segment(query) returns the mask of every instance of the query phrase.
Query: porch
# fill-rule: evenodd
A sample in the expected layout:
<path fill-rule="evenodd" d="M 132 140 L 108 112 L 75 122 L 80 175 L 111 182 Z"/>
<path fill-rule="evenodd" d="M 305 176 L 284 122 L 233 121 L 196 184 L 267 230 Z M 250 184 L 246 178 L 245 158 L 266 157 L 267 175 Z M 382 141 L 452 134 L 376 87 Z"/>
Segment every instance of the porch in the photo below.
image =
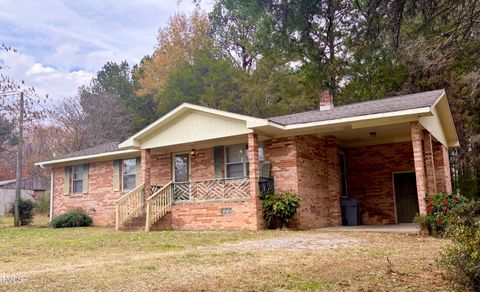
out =
<path fill-rule="evenodd" d="M 250 185 L 253 182 L 251 178 L 247 178 L 216 179 L 201 181 L 175 182 L 171 181 L 165 185 L 153 185 L 146 189 L 144 184 L 142 184 L 116 201 L 116 231 L 126 222 L 136 217 L 142 217 L 145 213 L 145 230 L 150 231 L 151 227 L 165 216 L 176 204 L 195 203 L 199 204 L 215 202 L 228 203 L 246 201 L 251 200 Z M 269 193 L 274 192 L 274 182 L 273 178 L 267 177 L 260 177 L 256 182 L 258 185 L 259 194 Z M 227 215 L 232 212 L 232 208 L 221 208 L 222 215 Z"/>

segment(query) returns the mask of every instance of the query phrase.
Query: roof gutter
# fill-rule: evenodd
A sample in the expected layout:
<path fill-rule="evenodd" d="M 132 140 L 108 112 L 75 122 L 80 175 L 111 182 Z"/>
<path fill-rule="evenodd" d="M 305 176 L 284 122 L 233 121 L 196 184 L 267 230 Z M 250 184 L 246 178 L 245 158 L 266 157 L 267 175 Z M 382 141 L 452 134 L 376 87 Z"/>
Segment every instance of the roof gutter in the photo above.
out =
<path fill-rule="evenodd" d="M 50 166 L 57 164 L 73 162 L 83 160 L 88 160 L 100 158 L 109 158 L 121 155 L 134 154 L 140 152 L 139 150 L 131 149 L 127 149 L 125 150 L 115 151 L 89 155 L 79 156 L 67 158 L 46 161 L 35 163 L 35 166 L 39 166 L 43 168 L 43 167 Z"/>

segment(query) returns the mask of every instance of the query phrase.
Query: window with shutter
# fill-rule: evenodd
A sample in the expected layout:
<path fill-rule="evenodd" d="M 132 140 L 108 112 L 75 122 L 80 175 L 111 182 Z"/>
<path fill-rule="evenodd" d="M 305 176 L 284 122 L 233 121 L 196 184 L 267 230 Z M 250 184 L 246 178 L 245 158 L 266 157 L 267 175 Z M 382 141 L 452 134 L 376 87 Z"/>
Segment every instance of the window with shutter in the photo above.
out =
<path fill-rule="evenodd" d="M 83 193 L 83 169 L 83 165 L 78 165 L 80 166 L 73 166 L 72 169 L 72 193 L 75 194 L 79 194 Z"/>
<path fill-rule="evenodd" d="M 123 178 L 122 176 L 123 186 L 123 190 L 131 190 L 135 188 L 136 187 L 137 173 L 137 160 L 135 159 L 125 159 L 127 160 L 123 160 L 122 168 L 123 172 Z"/>
<path fill-rule="evenodd" d="M 64 193 L 65 195 L 69 195 L 70 193 L 70 179 L 71 167 L 65 167 L 64 170 Z"/>
<path fill-rule="evenodd" d="M 120 187 L 120 160 L 114 160 L 113 163 L 114 163 L 113 180 L 113 187 L 114 191 L 119 191 Z"/>
<path fill-rule="evenodd" d="M 224 151 L 223 146 L 219 146 L 214 148 L 214 162 L 215 174 L 215 178 L 224 178 L 222 165 L 223 161 L 223 153 Z"/>
<path fill-rule="evenodd" d="M 83 164 L 83 193 L 86 194 L 88 193 L 88 186 L 89 180 L 88 182 L 89 170 L 89 164 Z"/>

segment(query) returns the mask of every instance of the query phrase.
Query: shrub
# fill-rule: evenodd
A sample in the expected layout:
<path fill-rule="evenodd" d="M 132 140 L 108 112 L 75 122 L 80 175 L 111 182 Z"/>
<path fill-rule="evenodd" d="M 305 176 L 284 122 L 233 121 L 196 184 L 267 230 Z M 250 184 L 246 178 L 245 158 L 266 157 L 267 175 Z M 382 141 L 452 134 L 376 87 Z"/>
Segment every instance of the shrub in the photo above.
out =
<path fill-rule="evenodd" d="M 447 220 L 447 216 L 450 210 L 457 206 L 465 203 L 466 199 L 462 196 L 458 194 L 451 194 L 441 193 L 439 194 L 427 195 L 425 199 L 426 203 L 427 212 L 427 216 L 425 218 L 421 218 L 419 221 L 426 226 L 431 234 L 435 236 L 442 236 L 444 232 Z"/>
<path fill-rule="evenodd" d="M 52 227 L 57 228 L 77 227 L 90 226 L 92 223 L 92 218 L 81 209 L 75 209 L 69 211 L 54 218 L 51 223 Z"/>
<path fill-rule="evenodd" d="M 288 222 L 295 214 L 300 203 L 300 200 L 297 195 L 291 192 L 284 193 L 276 194 L 270 193 L 261 195 L 261 199 L 263 200 L 263 211 L 264 217 L 267 221 L 267 226 L 270 228 L 283 228 Z"/>
<path fill-rule="evenodd" d="M 472 202 L 460 205 L 453 209 L 447 216 L 446 230 L 445 234 L 452 239 L 452 244 L 446 247 L 442 255 L 442 261 L 455 275 L 459 275 L 469 280 L 475 291 L 480 291 L 480 201 L 474 201 Z"/>
<path fill-rule="evenodd" d="M 25 200 L 21 198 L 20 197 L 19 204 L 19 214 L 20 224 L 21 226 L 28 225 L 33 221 L 33 215 L 34 203 L 29 199 Z M 9 212 L 9 213 L 13 215 L 14 213 L 15 203 L 13 203 Z"/>
<path fill-rule="evenodd" d="M 35 211 L 39 214 L 46 214 L 49 212 L 50 208 L 50 196 L 49 192 L 43 192 L 38 198 L 35 203 Z"/>

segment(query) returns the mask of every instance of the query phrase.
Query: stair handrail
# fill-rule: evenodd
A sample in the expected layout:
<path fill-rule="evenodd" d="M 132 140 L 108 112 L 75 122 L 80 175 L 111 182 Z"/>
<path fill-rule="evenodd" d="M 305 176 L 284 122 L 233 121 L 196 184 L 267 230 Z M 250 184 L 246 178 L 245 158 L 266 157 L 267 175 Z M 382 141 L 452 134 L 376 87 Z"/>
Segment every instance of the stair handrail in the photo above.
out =
<path fill-rule="evenodd" d="M 136 214 L 143 208 L 145 204 L 144 195 L 144 184 L 141 184 L 135 188 L 124 195 L 115 201 L 116 211 L 116 225 L 115 227 L 118 232 L 120 225 L 130 218 Z"/>
<path fill-rule="evenodd" d="M 171 181 L 165 185 L 160 189 L 146 199 L 146 218 L 145 231 L 150 231 L 151 226 L 155 223 L 161 218 L 169 211 L 171 211 L 173 198 L 172 195 L 172 191 L 173 181 Z"/>

